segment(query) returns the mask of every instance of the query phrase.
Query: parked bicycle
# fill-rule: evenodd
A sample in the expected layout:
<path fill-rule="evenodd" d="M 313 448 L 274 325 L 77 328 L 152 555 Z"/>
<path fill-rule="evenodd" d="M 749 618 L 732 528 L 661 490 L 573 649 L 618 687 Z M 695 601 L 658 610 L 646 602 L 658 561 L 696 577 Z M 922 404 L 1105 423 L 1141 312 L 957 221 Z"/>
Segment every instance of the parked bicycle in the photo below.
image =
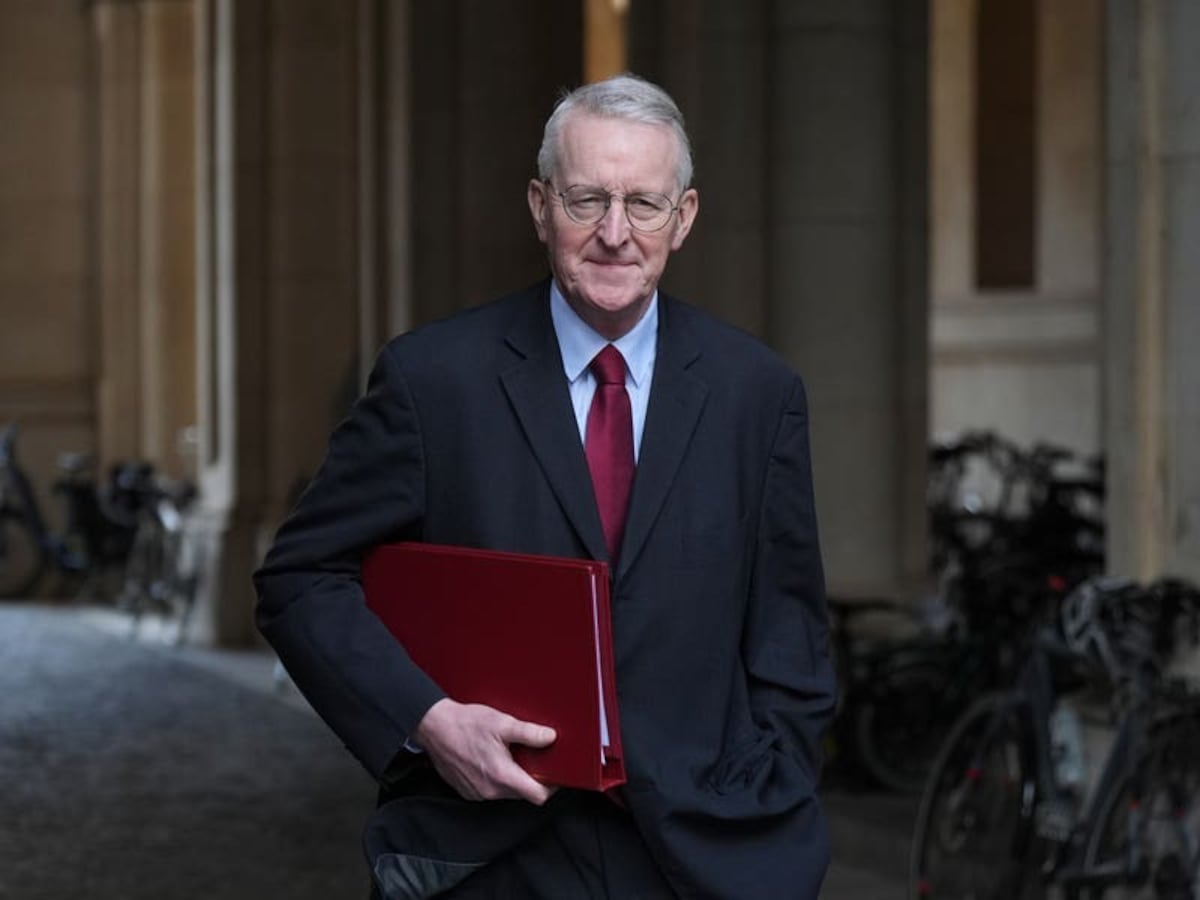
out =
<path fill-rule="evenodd" d="M 1053 578 L 1070 586 L 1104 570 L 1103 465 L 1099 458 L 1082 458 L 1066 448 L 1041 441 L 1026 450 L 992 432 L 968 432 L 958 441 L 934 445 L 930 454 L 930 488 L 928 498 L 933 572 L 949 602 L 968 616 L 981 605 L 983 615 L 991 615 L 990 604 L 979 599 L 993 593 L 994 573 L 1000 569 Z"/>
<path fill-rule="evenodd" d="M 910 897 L 919 900 L 1036 900 L 1055 886 L 1066 900 L 1195 900 L 1200 897 L 1200 697 L 1163 673 L 1180 633 L 1196 646 L 1200 594 L 1193 585 L 1165 579 L 1146 587 L 1117 579 L 1088 579 L 1065 598 L 1057 624 L 1047 624 L 1033 631 L 1020 673 L 1010 688 L 981 699 L 958 720 L 940 752 L 919 806 L 910 862 Z M 1089 778 L 1076 708 L 1067 701 L 1087 689 L 1104 693 L 1116 731 L 1094 778 Z"/>
<path fill-rule="evenodd" d="M 196 544 L 188 542 L 185 530 L 185 515 L 198 494 L 190 481 L 153 477 L 139 486 L 141 495 L 135 535 L 125 565 L 123 586 L 118 598 L 118 606 L 131 614 L 133 630 L 136 634 L 146 614 L 157 615 L 164 625 L 173 625 L 175 643 L 182 643 L 186 636 L 197 592 L 200 567 Z"/>
<path fill-rule="evenodd" d="M 991 432 L 970 432 L 957 442 L 931 447 L 931 479 L 928 499 L 937 590 L 922 612 L 921 626 L 894 640 L 863 643 L 853 639 L 853 626 L 863 611 L 877 611 L 878 603 L 830 602 L 842 698 L 832 731 L 832 750 L 876 784 L 897 792 L 920 793 L 937 752 L 956 720 L 978 697 L 1010 682 L 1020 663 L 1020 648 L 1030 625 L 1055 608 L 1069 588 L 1103 568 L 1103 532 L 1097 509 L 1104 482 L 1067 450 L 1042 443 L 1027 451 Z M 1081 470 L 1064 475 L 1066 464 Z"/>
<path fill-rule="evenodd" d="M 62 531 L 50 531 L 30 478 L 21 465 L 17 453 L 18 426 L 12 422 L 0 430 L 0 599 L 22 599 L 36 590 L 43 578 L 52 573 L 78 588 L 79 593 L 90 596 L 104 595 L 108 576 L 122 568 L 132 547 L 142 495 L 140 486 L 151 477 L 151 467 L 144 463 L 122 463 L 111 468 L 106 484 L 99 486 L 93 474 L 94 462 L 88 454 L 64 453 L 58 459 L 59 476 L 52 489 L 65 503 L 65 519 Z"/>
<path fill-rule="evenodd" d="M 943 685 L 946 665 L 927 654 L 927 644 L 938 650 L 946 646 L 940 637 L 948 623 L 934 621 L 935 611 L 927 612 L 899 601 L 832 597 L 828 601 L 831 624 L 831 651 L 839 689 L 834 720 L 825 744 L 828 771 L 857 779 L 863 776 L 888 789 L 903 792 L 918 792 L 936 748 L 924 747 L 931 739 L 927 729 L 939 697 L 926 688 Z M 873 618 L 877 624 L 864 627 Z"/>

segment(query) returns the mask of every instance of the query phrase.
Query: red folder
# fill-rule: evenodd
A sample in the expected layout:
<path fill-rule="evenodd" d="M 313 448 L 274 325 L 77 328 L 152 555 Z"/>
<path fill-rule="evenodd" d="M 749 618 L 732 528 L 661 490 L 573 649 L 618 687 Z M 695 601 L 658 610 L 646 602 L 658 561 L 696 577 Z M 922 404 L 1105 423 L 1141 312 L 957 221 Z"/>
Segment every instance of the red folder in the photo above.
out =
<path fill-rule="evenodd" d="M 604 791 L 625 782 L 616 702 L 607 565 L 603 562 L 406 542 L 380 546 L 367 555 L 362 567 L 362 582 L 368 606 L 377 614 L 414 660 L 453 700 L 486 704 L 525 721 L 552 726 L 558 735 L 548 748 L 512 747 L 515 760 L 543 783 Z"/>

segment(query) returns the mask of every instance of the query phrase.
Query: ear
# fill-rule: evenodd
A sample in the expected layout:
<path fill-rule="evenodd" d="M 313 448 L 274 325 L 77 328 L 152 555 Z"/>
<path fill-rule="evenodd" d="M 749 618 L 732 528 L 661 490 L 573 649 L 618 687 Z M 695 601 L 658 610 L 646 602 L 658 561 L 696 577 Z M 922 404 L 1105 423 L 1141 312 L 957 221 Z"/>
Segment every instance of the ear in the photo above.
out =
<path fill-rule="evenodd" d="M 545 183 L 539 179 L 531 179 L 527 189 L 527 200 L 539 240 L 543 243 L 547 242 L 548 232 L 549 200 Z"/>
<path fill-rule="evenodd" d="M 671 247 L 672 251 L 678 250 L 683 244 L 691 229 L 698 211 L 699 204 L 698 193 L 695 189 L 690 188 L 682 195 L 678 204 L 677 221 L 672 236 Z"/>

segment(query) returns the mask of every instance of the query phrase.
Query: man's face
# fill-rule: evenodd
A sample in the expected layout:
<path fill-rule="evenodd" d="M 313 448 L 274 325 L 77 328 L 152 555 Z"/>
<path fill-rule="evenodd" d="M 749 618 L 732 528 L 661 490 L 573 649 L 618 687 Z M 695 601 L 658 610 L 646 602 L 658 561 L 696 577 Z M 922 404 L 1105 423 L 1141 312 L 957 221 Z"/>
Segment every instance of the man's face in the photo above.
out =
<path fill-rule="evenodd" d="M 630 330 L 645 312 L 671 252 L 682 246 L 698 209 L 698 193 L 690 189 L 679 198 L 675 179 L 677 146 L 670 128 L 574 112 L 565 122 L 560 133 L 558 167 L 549 186 L 535 178 L 528 187 L 528 200 L 539 239 L 547 245 L 551 269 L 561 291 L 576 313 L 594 329 L 612 341 Z M 638 232 L 630 226 L 622 199 L 615 197 L 603 219 L 594 225 L 579 225 L 567 215 L 556 192 L 579 184 L 594 187 L 622 196 L 643 191 L 666 195 L 680 207 L 663 228 L 653 232 Z"/>

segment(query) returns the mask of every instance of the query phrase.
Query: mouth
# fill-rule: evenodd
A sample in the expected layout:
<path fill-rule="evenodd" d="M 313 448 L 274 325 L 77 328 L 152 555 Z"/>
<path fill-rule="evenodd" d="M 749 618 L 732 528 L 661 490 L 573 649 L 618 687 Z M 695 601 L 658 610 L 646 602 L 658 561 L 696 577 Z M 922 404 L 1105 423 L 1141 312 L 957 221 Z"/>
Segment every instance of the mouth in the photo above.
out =
<path fill-rule="evenodd" d="M 586 262 L 591 265 L 603 268 L 621 268 L 635 266 L 634 262 L 614 259 L 587 259 Z"/>

